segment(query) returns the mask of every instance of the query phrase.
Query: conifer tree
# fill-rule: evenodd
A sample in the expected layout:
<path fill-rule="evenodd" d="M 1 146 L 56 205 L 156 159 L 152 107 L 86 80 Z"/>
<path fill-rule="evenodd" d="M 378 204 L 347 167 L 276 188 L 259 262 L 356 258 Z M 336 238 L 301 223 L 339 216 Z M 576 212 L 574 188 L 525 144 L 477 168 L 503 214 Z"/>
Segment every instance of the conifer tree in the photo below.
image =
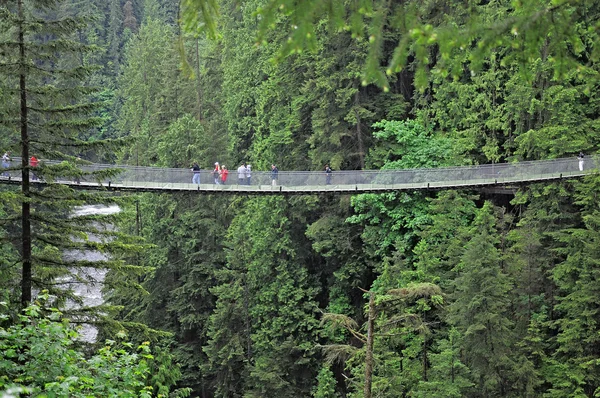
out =
<path fill-rule="evenodd" d="M 13 243 L 19 242 L 21 302 L 24 307 L 31 301 L 33 290 L 47 289 L 64 301 L 67 297 L 79 302 L 71 290 L 62 286 L 58 279 L 67 275 L 81 282 L 89 277 L 84 270 L 95 268 L 112 268 L 116 273 L 126 269 L 119 258 L 120 253 L 132 249 L 131 240 L 105 225 L 114 220 L 116 216 L 90 216 L 72 217 L 73 208 L 92 203 L 112 204 L 121 201 L 106 195 L 76 191 L 59 183 L 65 179 L 72 182 L 76 179 L 101 180 L 114 174 L 115 170 L 99 172 L 83 172 L 77 159 L 79 153 L 110 150 L 112 142 L 89 142 L 82 139 L 82 132 L 99 125 L 100 119 L 92 115 L 97 105 L 89 101 L 89 94 L 95 91 L 84 82 L 94 69 L 92 65 L 87 64 L 85 55 L 94 48 L 78 40 L 77 32 L 85 27 L 87 18 L 65 9 L 58 12 L 59 0 L 16 0 L 5 2 L 0 7 L 2 25 L 7 28 L 0 44 L 4 50 L 0 63 L 2 90 L 9 94 L 7 116 L 1 126 L 3 133 L 9 136 L 20 151 L 20 192 L 13 192 L 11 200 L 2 202 L 6 209 L 5 225 L 13 225 L 11 233 L 18 233 L 21 239 L 10 238 Z M 65 256 L 67 251 L 86 253 L 90 250 L 112 251 L 114 255 L 96 263 Z M 42 160 L 35 168 L 29 161 L 32 154 Z M 13 216 L 17 207 L 21 213 L 20 221 Z M 62 162 L 46 162 L 45 158 Z M 39 180 L 43 180 L 45 185 L 37 185 Z"/>
<path fill-rule="evenodd" d="M 513 382 L 515 364 L 518 360 L 517 356 L 512 354 L 512 348 L 515 343 L 515 336 L 513 332 L 513 324 L 509 312 L 511 280 L 501 266 L 501 253 L 499 249 L 499 240 L 495 228 L 496 220 L 490 203 L 486 202 L 478 211 L 470 233 L 471 238 L 466 246 L 460 262 L 456 267 L 458 274 L 455 282 L 454 300 L 450 307 L 449 320 L 461 334 L 466 349 L 464 363 L 468 366 L 473 377 L 474 389 L 483 395 L 498 391 L 504 395 L 513 394 L 512 389 L 516 387 Z"/>
<path fill-rule="evenodd" d="M 314 361 L 310 352 L 316 333 L 316 303 L 313 298 L 318 290 L 295 249 L 294 238 L 300 238 L 288 216 L 295 213 L 281 198 L 259 198 L 248 201 L 230 227 L 227 242 L 230 247 L 226 268 L 220 271 L 220 285 L 214 290 L 217 295 L 217 307 L 210 320 L 210 340 L 205 348 L 211 362 L 215 378 L 221 382 L 215 387 L 218 395 L 244 395 L 249 397 L 280 396 L 298 397 L 310 392 L 316 372 L 313 367 Z"/>
<path fill-rule="evenodd" d="M 600 356 L 599 344 L 600 284 L 600 253 L 598 249 L 600 240 L 600 213 L 597 208 L 596 196 L 600 186 L 600 179 L 595 175 L 576 185 L 575 201 L 581 208 L 581 223 L 552 234 L 561 246 L 556 250 L 565 258 L 552 270 L 552 277 L 559 289 L 555 310 L 560 314 L 554 323 L 557 334 L 555 339 L 556 349 L 548 360 L 548 381 L 552 384 L 547 395 L 551 397 L 568 396 L 592 396 L 600 392 L 600 381 L 598 365 Z"/>

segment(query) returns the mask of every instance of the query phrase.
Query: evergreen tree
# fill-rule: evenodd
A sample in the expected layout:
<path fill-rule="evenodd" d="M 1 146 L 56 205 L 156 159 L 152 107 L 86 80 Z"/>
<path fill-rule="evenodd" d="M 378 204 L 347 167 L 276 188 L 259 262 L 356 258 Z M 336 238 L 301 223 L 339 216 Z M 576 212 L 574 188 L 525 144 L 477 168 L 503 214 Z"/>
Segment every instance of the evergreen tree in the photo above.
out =
<path fill-rule="evenodd" d="M 465 352 L 464 364 L 470 369 L 474 386 L 469 395 L 474 396 L 498 395 L 503 396 L 521 396 L 513 390 L 513 372 L 518 358 L 513 355 L 512 350 L 515 339 L 513 325 L 509 312 L 511 280 L 501 266 L 501 253 L 498 247 L 499 241 L 495 227 L 496 222 L 490 202 L 486 202 L 482 208 L 478 211 L 470 233 L 471 238 L 457 267 L 458 275 L 454 282 L 455 286 L 454 300 L 450 306 L 450 314 L 449 319 L 463 337 Z"/>
<path fill-rule="evenodd" d="M 217 309 L 211 317 L 211 339 L 205 350 L 209 356 L 216 379 L 223 383 L 216 386 L 217 394 L 244 394 L 249 397 L 276 396 L 298 397 L 310 393 L 316 373 L 309 352 L 316 333 L 315 313 L 317 306 L 313 299 L 316 290 L 292 243 L 295 235 L 290 217 L 294 212 L 281 198 L 267 198 L 248 201 L 239 216 L 233 221 L 228 234 L 229 255 L 226 269 L 221 272 L 222 277 L 220 286 L 215 289 L 217 296 Z"/>
<path fill-rule="evenodd" d="M 562 246 L 556 250 L 564 256 L 564 260 L 553 269 L 552 277 L 560 290 L 555 309 L 561 315 L 554 323 L 557 331 L 556 340 L 556 348 L 549 362 L 548 381 L 552 384 L 547 396 L 555 397 L 567 395 L 577 397 L 594 396 L 600 389 L 600 381 L 597 368 L 599 352 L 597 348 L 598 330 L 598 314 L 600 307 L 598 300 L 598 280 L 599 276 L 598 265 L 599 213 L 594 199 L 599 188 L 600 181 L 595 175 L 578 185 L 575 197 L 577 203 L 581 208 L 581 224 L 563 230 L 553 235 Z"/>
<path fill-rule="evenodd" d="M 111 303 L 123 307 L 117 317 L 135 330 L 137 339 L 147 339 L 147 331 L 138 328 L 144 325 L 169 333 L 172 343 L 169 348 L 181 366 L 181 385 L 190 388 L 198 395 L 206 394 L 211 390 L 213 382 L 206 365 L 209 360 L 201 348 L 207 344 L 209 331 L 209 316 L 216 311 L 213 288 L 217 282 L 218 270 L 222 268 L 225 261 L 222 237 L 226 235 L 226 229 L 232 215 L 225 214 L 221 209 L 229 207 L 229 201 L 223 201 L 214 196 L 206 200 L 196 195 L 164 195 L 144 194 L 139 198 L 138 211 L 127 213 L 128 219 L 120 225 L 122 229 L 141 236 L 154 243 L 144 254 L 133 258 L 140 266 L 149 267 L 155 270 L 143 277 L 143 286 L 148 295 L 136 299 L 135 288 L 137 280 L 131 279 L 129 289 L 121 289 L 110 296 Z M 237 326 L 232 322 L 231 329 Z"/>
<path fill-rule="evenodd" d="M 16 224 L 13 231 L 20 233 L 21 301 L 24 306 L 31 301 L 33 289 L 47 289 L 54 293 L 80 301 L 70 290 L 62 288 L 58 279 L 67 275 L 73 276 L 81 268 L 111 268 L 117 273 L 126 269 L 119 258 L 120 253 L 133 248 L 132 240 L 105 226 L 104 222 L 113 222 L 116 216 L 99 217 L 95 216 L 71 217 L 74 207 L 91 203 L 118 203 L 123 200 L 101 194 L 97 195 L 73 190 L 59 183 L 61 179 L 89 178 L 102 179 L 111 176 L 116 171 L 84 172 L 75 164 L 76 153 L 94 148 L 100 152 L 109 142 L 87 142 L 81 138 L 81 132 L 98 125 L 100 119 L 88 116 L 96 105 L 87 101 L 87 95 L 94 90 L 82 82 L 91 72 L 92 68 L 82 56 L 93 49 L 77 40 L 77 32 L 86 25 L 83 16 L 54 14 L 54 8 L 61 3 L 54 1 L 34 1 L 14 0 L 1 8 L 3 25 L 9 27 L 2 44 L 6 50 L 0 68 L 5 86 L 12 98 L 7 113 L 11 116 L 2 123 L 3 131 L 20 147 L 21 163 L 21 190 L 12 197 L 11 201 L 4 202 L 8 217 L 5 221 Z M 96 263 L 65 258 L 65 250 L 79 251 L 100 250 L 115 253 L 111 258 Z M 15 211 L 14 201 L 20 203 L 21 217 L 19 221 L 9 215 Z M 29 161 L 31 154 L 43 160 L 35 170 Z M 47 183 L 42 191 L 29 179 L 44 179 Z M 65 161 L 53 164 L 42 162 L 46 158 Z M 92 233 L 98 241 L 90 239 Z"/>

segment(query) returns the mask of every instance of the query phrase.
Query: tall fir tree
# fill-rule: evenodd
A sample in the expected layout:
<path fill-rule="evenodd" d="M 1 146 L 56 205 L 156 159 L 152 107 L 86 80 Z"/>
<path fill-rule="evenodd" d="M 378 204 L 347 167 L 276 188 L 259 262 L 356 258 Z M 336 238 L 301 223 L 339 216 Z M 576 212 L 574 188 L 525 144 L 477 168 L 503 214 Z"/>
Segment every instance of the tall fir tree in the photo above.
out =
<path fill-rule="evenodd" d="M 83 132 L 100 124 L 100 119 L 89 115 L 98 107 L 88 99 L 94 89 L 86 84 L 86 80 L 95 68 L 86 61 L 85 55 L 95 48 L 79 40 L 79 33 L 89 19 L 83 13 L 77 14 L 66 8 L 60 8 L 61 1 L 47 0 L 17 0 L 3 3 L 0 9 L 2 23 L 7 29 L 1 37 L 4 50 L 0 63 L 2 90 L 10 95 L 7 112 L 10 117 L 3 119 L 1 127 L 4 133 L 12 139 L 14 147 L 20 149 L 21 163 L 19 169 L 20 192 L 14 191 L 9 199 L 3 203 L 7 217 L 2 221 L 10 227 L 9 240 L 21 246 L 17 250 L 22 271 L 19 282 L 21 287 L 20 302 L 24 307 L 32 300 L 34 291 L 46 289 L 58 296 L 62 304 L 68 298 L 80 303 L 80 298 L 61 282 L 67 276 L 80 283 L 90 277 L 86 270 L 97 268 L 111 269 L 116 273 L 129 271 L 119 256 L 136 247 L 135 240 L 107 227 L 118 215 L 96 216 L 92 215 L 73 217 L 73 211 L 78 206 L 95 203 L 110 204 L 123 203 L 127 201 L 101 193 L 94 194 L 71 189 L 59 182 L 84 178 L 94 181 L 112 176 L 117 171 L 84 172 L 77 158 L 78 153 L 110 149 L 115 143 L 103 141 L 91 142 L 82 139 Z M 88 253 L 95 250 L 113 253 L 104 260 L 96 262 L 67 256 L 66 251 Z M 105 316 L 84 307 L 78 314 L 92 320 L 85 315 Z M 37 166 L 29 161 L 31 155 L 42 160 Z M 21 214 L 20 220 L 13 216 L 17 208 Z M 45 185 L 38 185 L 39 180 L 44 180 Z M 45 162 L 48 158 L 59 162 Z"/>

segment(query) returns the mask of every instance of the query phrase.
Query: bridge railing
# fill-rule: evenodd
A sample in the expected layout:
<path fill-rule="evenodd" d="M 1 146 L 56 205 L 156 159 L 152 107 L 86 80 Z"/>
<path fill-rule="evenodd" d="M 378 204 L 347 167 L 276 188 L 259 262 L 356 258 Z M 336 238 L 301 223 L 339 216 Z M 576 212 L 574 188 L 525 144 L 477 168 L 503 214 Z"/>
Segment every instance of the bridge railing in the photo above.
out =
<path fill-rule="evenodd" d="M 215 184 L 212 170 L 200 170 L 200 186 L 192 184 L 193 172 L 189 169 L 132 166 L 101 164 L 89 164 L 81 166 L 82 170 L 89 173 L 118 168 L 121 172 L 110 179 L 96 180 L 90 176 L 83 178 L 81 182 L 120 185 L 144 188 L 158 188 L 220 190 L 228 189 L 245 190 L 273 190 L 275 186 L 280 190 L 294 191 L 311 190 L 359 190 L 397 188 L 436 188 L 496 184 L 574 176 L 583 174 L 588 170 L 597 168 L 595 160 L 591 157 L 584 160 L 584 171 L 580 171 L 578 158 L 566 158 L 550 160 L 468 166 L 421 169 L 381 170 L 351 170 L 333 171 L 330 177 L 323 171 L 279 171 L 275 185 L 273 185 L 271 171 L 252 171 L 251 184 L 247 185 L 246 181 L 239 181 L 236 170 L 230 170 L 226 184 Z M 44 165 L 51 166 L 61 163 L 56 161 L 43 161 Z M 11 176 L 18 178 L 20 174 L 12 170 Z M 12 164 L 17 165 L 21 162 L 15 157 Z"/>

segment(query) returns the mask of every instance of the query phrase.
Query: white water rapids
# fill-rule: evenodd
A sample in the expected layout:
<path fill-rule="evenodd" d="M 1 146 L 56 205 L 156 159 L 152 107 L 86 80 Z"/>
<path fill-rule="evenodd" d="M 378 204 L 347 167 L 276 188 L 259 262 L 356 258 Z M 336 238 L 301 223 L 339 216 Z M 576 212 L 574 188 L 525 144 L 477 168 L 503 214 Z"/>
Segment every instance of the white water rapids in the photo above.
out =
<path fill-rule="evenodd" d="M 76 280 L 72 278 L 65 280 L 64 287 L 73 291 L 75 295 L 81 298 L 85 307 L 91 307 L 101 305 L 103 301 L 101 289 L 107 270 L 95 268 L 70 269 L 70 271 L 81 280 Z M 116 206 L 89 205 L 78 208 L 73 212 L 73 217 L 95 214 L 113 214 L 119 212 L 120 208 Z M 106 255 L 97 251 L 69 251 L 64 253 L 65 258 L 70 259 L 84 259 L 90 261 L 99 261 L 106 260 Z M 80 340 L 91 343 L 95 343 L 98 332 L 96 328 L 90 324 L 82 324 L 80 331 Z M 68 308 L 73 308 L 78 304 L 70 302 L 66 304 Z M 94 240 L 94 236 L 90 236 L 90 239 Z"/>

